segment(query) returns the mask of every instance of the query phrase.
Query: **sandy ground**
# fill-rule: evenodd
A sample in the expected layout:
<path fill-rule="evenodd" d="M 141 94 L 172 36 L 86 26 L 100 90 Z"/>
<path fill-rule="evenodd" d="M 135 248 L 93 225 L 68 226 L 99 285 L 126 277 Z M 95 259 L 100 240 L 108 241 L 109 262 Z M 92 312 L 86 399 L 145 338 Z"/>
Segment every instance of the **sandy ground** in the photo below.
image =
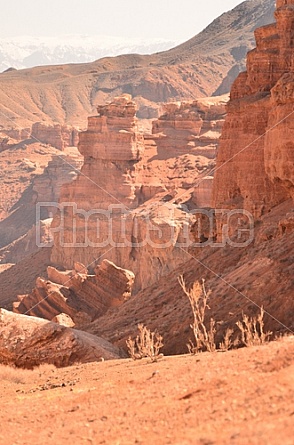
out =
<path fill-rule="evenodd" d="M 50 365 L 31 371 L 0 367 L 0 423 L 0 444 L 39 444 L 102 444 L 176 444 L 180 445 L 193 444 L 210 445 L 214 444 L 255 445 L 294 445 L 294 336 L 262 346 L 221 353 L 206 353 L 195 356 L 184 355 L 162 358 L 159 362 L 151 363 L 146 359 L 140 361 L 124 360 L 94 363 L 61 369 L 56 369 Z"/>

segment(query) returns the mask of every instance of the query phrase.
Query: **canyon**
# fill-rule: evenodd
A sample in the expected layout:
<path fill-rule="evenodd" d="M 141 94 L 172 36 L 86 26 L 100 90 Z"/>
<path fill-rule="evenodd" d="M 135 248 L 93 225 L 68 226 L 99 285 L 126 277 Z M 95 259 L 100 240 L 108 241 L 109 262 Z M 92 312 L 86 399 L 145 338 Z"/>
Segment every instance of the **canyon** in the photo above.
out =
<path fill-rule="evenodd" d="M 0 74 L 0 381 L 0 444 L 15 443 L 62 444 L 68 443 L 159 444 L 291 444 L 293 439 L 294 263 L 294 95 L 294 0 L 247 0 L 215 21 L 198 36 L 172 50 L 149 56 L 127 55 L 86 64 L 43 67 Z M 130 359 L 129 340 L 137 338 L 142 324 L 149 329 L 151 337 L 160 334 L 163 344 L 158 357 Z M 201 318 L 217 351 L 191 353 L 195 317 L 186 291 L 196 298 Z M 202 297 L 196 289 L 197 282 L 202 286 Z"/>
<path fill-rule="evenodd" d="M 207 201 L 216 212 L 216 243 L 223 241 L 224 232 L 228 235 L 227 244 L 220 249 L 216 245 L 191 245 L 179 247 L 180 257 L 176 264 L 176 254 L 165 249 L 163 262 L 171 264 L 171 271 L 166 270 L 152 282 L 147 274 L 149 286 L 140 280 L 134 294 L 124 305 L 92 322 L 86 329 L 90 332 L 103 336 L 113 343 L 122 347 L 129 335 L 134 335 L 136 327 L 133 320 L 143 321 L 153 329 L 160 326 L 165 339 L 164 353 L 170 354 L 183 352 L 189 339 L 189 302 L 184 300 L 177 278 L 183 274 L 189 286 L 197 279 L 205 278 L 207 287 L 213 289 L 209 315 L 215 318 L 219 324 L 217 335 L 220 337 L 225 328 L 234 326 L 243 313 L 254 315 L 260 306 L 264 306 L 266 328 L 275 332 L 288 332 L 293 330 L 293 282 L 293 198 L 292 168 L 293 164 L 291 144 L 291 67 L 290 62 L 293 12 L 289 3 L 277 2 L 276 23 L 261 28 L 255 31 L 257 47 L 248 54 L 247 71 L 239 75 L 233 85 L 217 156 L 217 164 L 204 172 L 203 195 L 199 198 L 195 190 L 197 178 L 192 189 L 187 188 L 180 197 L 169 188 L 168 205 L 177 206 L 188 202 Z M 214 125 L 208 127 L 200 125 L 201 108 L 195 113 L 195 102 L 187 106 L 183 103 L 166 105 L 162 116 L 153 123 L 153 131 L 159 155 L 170 150 L 189 153 L 201 148 L 201 131 L 212 134 Z M 249 233 L 250 221 L 253 225 L 254 236 L 249 243 L 244 242 L 244 232 Z M 237 211 L 237 217 L 227 221 L 226 216 L 229 211 Z M 149 274 L 155 276 L 150 265 L 145 263 L 142 267 Z M 128 262 L 128 268 L 134 271 L 136 277 L 141 273 Z M 194 117 L 187 120 L 185 114 L 187 107 Z M 193 233 L 193 218 L 187 222 Z M 215 173 L 213 182 L 209 180 L 208 173 Z M 139 265 L 148 257 L 144 251 L 143 261 L 140 257 Z M 117 264 L 124 259 L 116 257 Z M 140 205 L 151 205 L 149 201 Z M 156 257 L 153 250 L 151 258 Z M 191 129 L 195 134 L 191 138 Z M 201 235 L 207 239 L 205 232 Z"/>
<path fill-rule="evenodd" d="M 212 317 L 217 321 L 217 342 L 227 328 L 235 328 L 243 313 L 254 316 L 262 305 L 265 312 L 265 328 L 278 335 L 293 331 L 293 225 L 292 74 L 293 68 L 291 64 L 293 11 L 291 2 L 277 1 L 276 23 L 267 24 L 272 5 L 250 0 L 219 20 L 230 22 L 238 11 L 246 11 L 255 4 L 254 21 L 260 7 L 265 13 L 257 22 L 266 25 L 255 30 L 256 47 L 248 53 L 246 71 L 239 74 L 233 83 L 230 94 L 189 100 L 175 94 L 176 100 L 162 104 L 158 117 L 153 120 L 151 131 L 138 119 L 142 105 L 153 107 L 157 102 L 131 91 L 112 89 L 111 98 L 97 94 L 96 115 L 86 106 L 79 119 L 88 114 L 88 127 L 78 134 L 78 153 L 67 146 L 77 142 L 76 121 L 66 122 L 59 118 L 51 122 L 33 124 L 35 139 L 39 139 L 38 149 L 49 150 L 52 155 L 47 167 L 38 169 L 27 160 L 25 165 L 34 175 L 21 190 L 21 195 L 0 223 L 4 271 L 0 275 L 0 283 L 4 290 L 1 296 L 1 305 L 15 312 L 15 317 L 25 315 L 37 316 L 53 323 L 57 321 L 99 337 L 126 351 L 126 338 L 135 335 L 138 323 L 144 323 L 154 330 L 159 329 L 164 338 L 163 354 L 183 354 L 191 336 L 191 309 L 177 279 L 182 275 L 188 287 L 204 278 L 207 288 L 212 290 L 206 322 Z M 32 241 L 36 233 L 33 222 L 37 205 L 46 202 L 41 217 L 43 248 L 34 248 Z M 16 295 L 13 276 L 35 263 L 39 266 L 24 279 Z M 11 147 L 8 140 L 2 152 L 4 156 L 27 144 L 31 149 L 36 143 L 19 142 Z M 181 63 L 195 48 L 193 40 L 181 47 Z M 222 80 L 218 78 L 218 89 L 204 91 L 222 92 Z M 81 65 L 69 68 L 77 71 L 83 78 Z M 116 273 L 124 280 L 118 280 L 121 292 L 117 292 Z M 51 148 L 42 146 L 46 141 L 50 140 Z M 5 137 L 22 137 L 12 133 Z M 235 23 L 231 35 L 238 29 Z M 54 79 L 57 67 L 51 73 Z"/>

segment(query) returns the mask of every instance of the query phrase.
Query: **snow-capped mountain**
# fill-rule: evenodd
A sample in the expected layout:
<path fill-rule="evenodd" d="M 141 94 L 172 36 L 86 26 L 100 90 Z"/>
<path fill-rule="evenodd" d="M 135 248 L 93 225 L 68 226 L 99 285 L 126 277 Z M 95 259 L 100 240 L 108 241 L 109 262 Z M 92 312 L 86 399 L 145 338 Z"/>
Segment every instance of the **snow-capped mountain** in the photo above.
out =
<path fill-rule="evenodd" d="M 103 57 L 134 53 L 141 54 L 151 54 L 159 51 L 163 51 L 175 46 L 181 42 L 158 39 L 151 39 L 147 40 L 141 39 L 130 39 L 108 36 L 67 35 L 66 36 L 50 37 L 28 37 L 0 38 L 0 72 L 12 67 L 18 69 L 42 65 L 77 63 L 81 63 L 93 61 Z"/>

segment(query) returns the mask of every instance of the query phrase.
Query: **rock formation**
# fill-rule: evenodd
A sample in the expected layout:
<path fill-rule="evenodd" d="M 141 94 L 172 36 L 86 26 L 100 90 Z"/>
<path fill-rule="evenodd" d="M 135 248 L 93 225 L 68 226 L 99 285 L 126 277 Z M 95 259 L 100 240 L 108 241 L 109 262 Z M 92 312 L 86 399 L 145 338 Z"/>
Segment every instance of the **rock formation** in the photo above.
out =
<path fill-rule="evenodd" d="M 293 108 L 294 100 L 293 95 L 294 75 L 293 48 L 294 30 L 293 26 L 294 16 L 294 0 L 277 0 L 276 23 L 255 30 L 256 48 L 247 54 L 247 71 L 239 75 L 231 90 L 231 99 L 228 105 L 228 115 L 223 130 L 217 161 L 214 191 L 214 200 L 216 208 L 243 208 L 252 213 L 255 218 L 259 218 L 273 207 L 293 195 L 293 165 L 294 161 L 293 138 L 294 134 L 293 117 Z"/>
<path fill-rule="evenodd" d="M 78 130 L 72 127 L 58 124 L 52 125 L 40 122 L 35 122 L 32 126 L 30 137 L 35 140 L 42 143 L 48 144 L 60 150 L 64 150 L 65 147 L 77 146 L 78 140 Z"/>
<path fill-rule="evenodd" d="M 221 97 L 201 99 L 190 102 L 174 102 L 163 105 L 163 113 L 158 120 L 153 121 L 152 130 L 152 134 L 159 135 L 156 141 L 159 150 L 176 150 L 178 154 L 198 151 L 197 154 L 213 159 L 216 154 L 216 150 L 226 112 L 226 104 L 229 98 L 227 94 Z"/>
<path fill-rule="evenodd" d="M 46 218 L 50 213 L 55 214 L 57 209 L 54 204 L 58 204 L 62 186 L 73 181 L 77 177 L 82 166 L 82 158 L 78 152 L 71 150 L 71 152 L 62 154 L 58 156 L 53 156 L 51 161 L 49 162 L 42 175 L 39 175 L 34 178 L 32 184 L 32 193 L 34 197 L 33 199 L 35 203 L 44 203 L 44 206 L 53 202 L 52 209 L 48 205 L 47 213 L 44 208 Z"/>
<path fill-rule="evenodd" d="M 54 218 L 52 228 L 54 239 L 52 263 L 71 269 L 77 260 L 87 265 L 99 264 L 104 257 L 126 269 L 132 270 L 136 275 L 135 290 L 145 287 L 181 261 L 182 253 L 180 249 L 175 249 L 176 244 L 181 237 L 181 232 L 188 227 L 187 215 L 179 206 L 165 202 L 166 190 L 157 179 L 152 176 L 145 183 L 145 173 L 148 169 L 143 158 L 144 154 L 143 136 L 138 131 L 135 117 L 136 107 L 130 96 L 122 95 L 106 105 L 98 108 L 98 116 L 89 118 L 89 127 L 87 131 L 80 134 L 79 150 L 85 158 L 81 173 L 73 183 L 63 187 L 60 205 L 65 205 Z M 159 198 L 152 203 L 152 198 L 159 193 Z"/>
<path fill-rule="evenodd" d="M 123 345 L 128 336 L 134 336 L 135 330 L 131 326 L 134 318 L 142 320 L 153 329 L 158 329 L 165 339 L 164 354 L 184 353 L 191 333 L 189 326 L 193 317 L 188 299 L 183 297 L 177 278 L 183 274 L 188 287 L 204 278 L 206 289 L 211 289 L 209 308 L 205 322 L 208 327 L 211 316 L 215 319 L 218 333 L 229 327 L 236 331 L 236 323 L 245 314 L 256 316 L 262 306 L 265 311 L 265 329 L 277 333 L 292 333 L 294 328 L 293 319 L 294 302 L 293 298 L 294 274 L 293 254 L 294 236 L 293 187 L 293 103 L 294 0 L 277 1 L 276 23 L 260 29 L 255 32 L 257 48 L 248 54 L 247 72 L 240 75 L 232 87 L 231 98 L 218 152 L 213 194 L 213 199 L 216 209 L 211 210 L 212 215 L 220 209 L 241 209 L 237 216 L 240 238 L 248 228 L 241 225 L 244 209 L 252 213 L 255 218 L 255 223 L 251 243 L 237 246 L 229 242 L 221 247 L 221 242 L 198 249 L 191 249 L 182 264 L 168 275 L 162 277 L 150 287 L 142 290 L 116 311 L 101 318 L 88 327 L 89 331 L 103 336 L 118 345 Z M 200 217 L 206 213 L 199 212 L 202 232 L 198 238 L 206 238 L 207 228 L 214 233 L 215 227 Z M 207 192 L 202 182 L 203 192 L 200 196 L 195 188 L 193 198 L 196 205 L 205 207 L 209 200 L 201 202 Z M 228 221 L 217 218 L 218 234 Z M 191 229 L 195 237 L 200 234 L 198 220 L 196 226 Z M 230 235 L 231 227 L 225 227 Z"/>
<path fill-rule="evenodd" d="M 136 165 L 142 157 L 144 150 L 143 136 L 138 133 L 137 124 L 135 117 L 136 111 L 136 106 L 129 95 L 123 95 L 107 105 L 98 107 L 98 116 L 88 118 L 88 131 L 80 133 L 78 147 L 85 160 L 81 175 L 78 179 L 75 192 L 82 193 L 81 187 L 85 184 L 85 177 L 89 177 L 93 182 L 94 195 L 93 197 L 96 208 L 108 208 L 109 203 L 126 205 L 128 207 L 136 207 L 138 203 L 139 184 L 136 184 Z M 86 187 L 90 191 L 90 185 L 88 180 Z M 90 199 L 87 206 L 91 204 Z"/>
<path fill-rule="evenodd" d="M 52 221 L 52 217 L 45 220 L 41 220 L 37 226 L 35 225 L 26 233 L 0 249 L 0 264 L 9 263 L 17 263 L 26 257 L 30 256 L 37 251 L 39 247 L 37 241 L 44 246 L 49 245 L 51 240 L 51 233 L 50 229 Z"/>
<path fill-rule="evenodd" d="M 104 260 L 100 266 L 95 267 L 95 275 L 89 275 L 85 266 L 78 263 L 75 264 L 75 270 L 71 271 L 59 271 L 53 267 L 48 267 L 47 271 L 48 277 L 48 281 L 39 277 L 36 281 L 36 287 L 30 294 L 18 296 L 19 301 L 13 304 L 13 308 L 14 312 L 43 318 L 55 321 L 60 314 L 64 314 L 70 317 L 76 327 L 78 327 L 95 319 L 104 314 L 109 308 L 119 306 L 131 296 L 132 289 L 134 281 L 134 274 L 130 271 L 119 268 L 109 261 Z"/>
<path fill-rule="evenodd" d="M 68 125 L 52 124 L 52 125 L 42 122 L 34 122 L 31 128 L 12 128 L 10 129 L 0 128 L 0 152 L 5 150 L 23 141 L 31 139 L 37 142 L 50 145 L 60 150 L 63 150 L 67 147 L 77 146 L 78 140 L 78 130 L 75 128 Z"/>
<path fill-rule="evenodd" d="M 202 178 L 201 179 L 197 185 L 195 186 L 192 199 L 195 204 L 198 208 L 212 208 L 213 204 L 212 198 L 213 190 L 213 180 L 214 180 L 213 176 L 206 176 Z"/>
<path fill-rule="evenodd" d="M 37 318 L 13 313 L 0 308 L 0 364 L 11 365 L 26 368 L 32 368 L 41 364 L 48 363 L 53 364 L 58 367 L 68 366 L 77 363 L 83 363 L 97 361 L 104 359 L 116 359 L 121 357 L 121 351 L 108 342 L 96 336 Z"/>
<path fill-rule="evenodd" d="M 56 213 L 60 192 L 62 185 L 72 181 L 77 175 L 81 166 L 81 157 L 73 152 L 70 155 L 65 153 L 60 156 L 53 156 L 47 167 L 44 170 L 42 174 L 34 176 L 31 184 L 24 192 L 18 202 L 14 204 L 8 217 L 0 222 L 0 248 L 7 247 L 8 252 L 12 244 L 25 236 L 35 225 L 39 216 L 42 221 Z M 30 169 L 30 162 L 26 161 L 26 168 Z M 17 253 L 20 257 L 25 251 Z M 39 203 L 39 212 L 36 207 Z M 35 249 L 37 249 L 36 242 Z"/>

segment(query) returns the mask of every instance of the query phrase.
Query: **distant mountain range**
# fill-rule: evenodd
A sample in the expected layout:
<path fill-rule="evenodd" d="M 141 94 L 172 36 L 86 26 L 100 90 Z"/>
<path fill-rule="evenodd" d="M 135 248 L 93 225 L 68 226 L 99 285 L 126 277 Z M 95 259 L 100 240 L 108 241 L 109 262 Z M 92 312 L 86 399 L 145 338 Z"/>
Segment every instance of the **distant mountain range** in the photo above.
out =
<path fill-rule="evenodd" d="M 123 93 L 131 94 L 139 107 L 138 118 L 147 119 L 156 117 L 160 104 L 169 101 L 188 100 L 208 96 L 226 94 L 238 73 L 246 68 L 246 53 L 255 47 L 254 30 L 259 27 L 274 22 L 275 0 L 247 0 L 215 20 L 203 31 L 188 41 L 168 50 L 158 52 L 158 48 L 145 47 L 145 52 L 154 53 L 149 55 L 135 54 L 144 50 L 137 47 L 128 47 L 121 41 L 120 48 L 116 47 L 116 51 L 121 53 L 132 52 L 132 54 L 101 58 L 93 62 L 69 64 L 64 62 L 68 52 L 66 48 L 58 51 L 63 64 L 43 66 L 21 70 L 12 70 L 0 74 L 0 128 L 30 127 L 36 121 L 66 124 L 85 129 L 88 116 L 96 112 L 97 105 Z M 31 44 L 39 48 L 36 54 L 29 56 L 29 63 L 33 65 L 40 64 L 41 54 L 47 53 L 40 51 L 40 44 L 36 38 Z M 87 45 L 79 42 L 83 40 L 78 38 L 75 53 L 76 61 L 85 54 Z M 91 58 L 98 59 L 97 53 Z M 112 42 L 109 48 L 115 46 Z"/>
<path fill-rule="evenodd" d="M 131 39 L 109 36 L 66 35 L 55 37 L 30 37 L 26 36 L 0 39 L 0 72 L 4 71 L 12 67 L 17 69 L 30 68 L 36 66 L 62 64 L 91 62 L 106 56 L 116 56 L 120 54 L 150 54 L 170 49 L 180 42 L 161 39 Z"/>

